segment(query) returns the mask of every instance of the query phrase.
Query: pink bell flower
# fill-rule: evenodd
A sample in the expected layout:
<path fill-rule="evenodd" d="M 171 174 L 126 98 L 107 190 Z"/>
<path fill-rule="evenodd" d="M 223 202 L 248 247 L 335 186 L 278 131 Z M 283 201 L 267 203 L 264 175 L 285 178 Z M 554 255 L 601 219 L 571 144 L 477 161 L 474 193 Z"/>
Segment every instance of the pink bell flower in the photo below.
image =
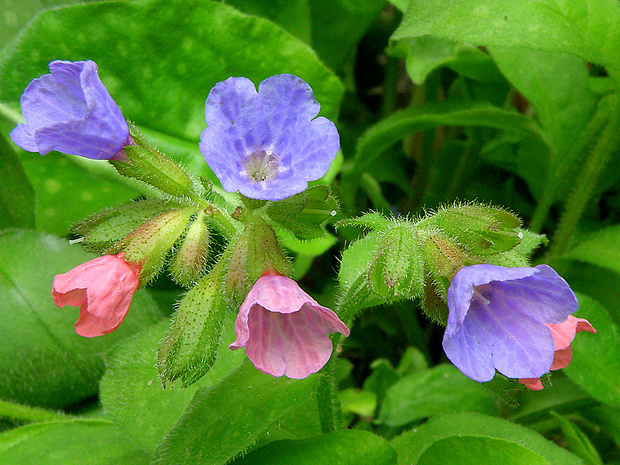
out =
<path fill-rule="evenodd" d="M 96 337 L 112 332 L 122 323 L 128 311 L 134 293 L 139 285 L 139 275 L 142 265 L 137 262 L 124 262 L 124 251 L 116 255 L 108 255 L 96 258 L 80 265 L 66 273 L 54 276 L 52 291 L 55 304 L 60 308 L 67 305 L 80 306 L 80 316 L 74 326 L 77 333 L 85 337 Z"/>
<path fill-rule="evenodd" d="M 333 348 L 332 342 L 326 334 L 336 332 L 349 336 L 349 330 L 333 311 L 320 305 L 299 287 L 295 281 L 284 276 L 268 274 L 259 278 L 246 297 L 240 308 L 235 325 L 237 340 L 228 346 L 234 350 L 245 347 L 245 353 L 258 370 L 276 377 L 285 376 L 295 379 L 302 379 L 320 370 L 330 358 Z"/>
<path fill-rule="evenodd" d="M 555 350 L 552 364 L 549 370 L 557 370 L 567 367 L 572 358 L 572 351 L 571 344 L 577 332 L 587 331 L 596 335 L 596 331 L 593 327 L 586 319 L 582 319 L 569 315 L 567 319 L 563 322 L 558 324 L 547 324 L 551 331 Z M 542 390 L 543 386 L 539 378 L 520 378 L 519 382 L 532 390 Z"/>

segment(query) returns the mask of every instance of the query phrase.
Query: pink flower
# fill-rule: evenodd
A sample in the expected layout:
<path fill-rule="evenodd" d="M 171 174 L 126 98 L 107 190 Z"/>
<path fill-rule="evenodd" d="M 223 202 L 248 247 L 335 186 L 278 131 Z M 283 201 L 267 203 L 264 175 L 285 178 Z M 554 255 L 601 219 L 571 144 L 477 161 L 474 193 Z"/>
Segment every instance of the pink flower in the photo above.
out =
<path fill-rule="evenodd" d="M 321 369 L 330 358 L 333 347 L 327 333 L 336 332 L 349 336 L 349 330 L 333 311 L 320 305 L 300 288 L 295 281 L 283 276 L 265 275 L 258 279 L 242 303 L 235 325 L 237 339 L 229 347 L 234 350 L 245 347 L 245 352 L 258 370 L 276 377 L 284 375 L 290 378 L 302 379 Z"/>
<path fill-rule="evenodd" d="M 572 351 L 571 344 L 577 332 L 587 331 L 596 335 L 596 331 L 593 327 L 586 319 L 582 319 L 569 315 L 567 319 L 563 322 L 558 324 L 548 324 L 552 334 L 555 352 L 552 364 L 549 370 L 557 370 L 567 367 L 572 358 Z M 543 386 L 539 378 L 520 378 L 519 382 L 532 390 L 542 390 Z"/>
<path fill-rule="evenodd" d="M 80 316 L 74 326 L 77 333 L 82 336 L 89 337 L 100 336 L 114 331 L 123 321 L 128 311 L 134 293 L 139 285 L 139 275 L 142 265 L 136 262 L 124 262 L 124 251 L 116 255 L 108 255 L 96 258 L 80 265 L 66 273 L 55 276 L 52 291 L 55 303 L 59 308 L 67 305 L 80 306 Z"/>

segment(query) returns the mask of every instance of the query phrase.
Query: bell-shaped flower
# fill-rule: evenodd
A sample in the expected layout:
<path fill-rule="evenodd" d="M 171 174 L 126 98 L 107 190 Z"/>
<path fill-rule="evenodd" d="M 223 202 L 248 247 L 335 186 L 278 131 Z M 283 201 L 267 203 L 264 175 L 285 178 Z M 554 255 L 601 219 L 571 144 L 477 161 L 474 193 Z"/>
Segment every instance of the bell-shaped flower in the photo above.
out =
<path fill-rule="evenodd" d="M 320 106 L 307 82 L 293 75 L 283 74 L 270 77 L 260 83 L 258 94 L 253 83 L 245 77 L 232 77 L 218 84 L 211 90 L 206 102 L 206 121 L 208 126 L 201 134 L 200 149 L 208 164 L 228 192 L 239 192 L 249 198 L 267 200 L 281 200 L 307 189 L 308 181 L 317 180 L 325 174 L 339 149 L 339 136 L 334 123 L 323 117 L 314 118 L 319 114 Z"/>
<path fill-rule="evenodd" d="M 580 332 L 585 331 L 596 334 L 594 327 L 585 319 L 577 318 L 570 314 L 565 321 L 559 324 L 548 324 L 552 334 L 554 345 L 554 355 L 552 364 L 550 370 L 558 370 L 566 367 L 572 359 L 572 351 L 571 344 L 576 334 Z M 533 390 L 542 390 L 543 386 L 539 378 L 521 378 L 518 382 Z"/>
<path fill-rule="evenodd" d="M 349 330 L 333 311 L 320 305 L 299 287 L 295 281 L 283 276 L 266 275 L 258 279 L 242 303 L 235 323 L 236 339 L 229 347 L 234 350 L 245 346 L 245 352 L 258 370 L 276 377 L 284 375 L 290 378 L 299 379 L 304 378 L 321 369 L 330 358 L 333 348 L 332 343 L 327 334 L 337 331 L 348 337 Z"/>
<path fill-rule="evenodd" d="M 40 153 L 45 155 L 54 150 L 91 159 L 127 159 L 122 149 L 131 143 L 128 125 L 118 107 L 99 78 L 97 65 L 92 61 L 79 61 L 75 62 L 56 60 L 49 63 L 50 73 L 33 80 L 26 89 L 21 98 L 21 107 L 26 123 L 20 124 L 11 132 L 10 136 L 14 143 L 27 151 Z"/>
<path fill-rule="evenodd" d="M 75 325 L 76 332 L 81 336 L 90 337 L 100 336 L 114 331 L 123 321 L 128 311 L 133 295 L 139 285 L 139 274 L 142 266 L 136 262 L 124 262 L 124 251 L 116 255 L 108 255 L 96 258 L 88 262 L 79 265 L 67 273 L 56 275 L 53 282 L 52 291 L 55 304 L 60 308 L 67 305 L 80 307 L 80 315 Z"/>
<path fill-rule="evenodd" d="M 443 347 L 447 356 L 457 368 L 470 378 L 480 382 L 492 380 L 496 370 L 509 378 L 537 378 L 551 370 L 555 352 L 554 339 L 549 325 L 557 325 L 564 322 L 568 316 L 577 310 L 578 305 L 574 294 L 568 285 L 554 270 L 547 266 L 511 268 L 482 264 L 461 268 L 453 278 L 447 293 L 449 312 L 447 327 L 443 339 Z"/>

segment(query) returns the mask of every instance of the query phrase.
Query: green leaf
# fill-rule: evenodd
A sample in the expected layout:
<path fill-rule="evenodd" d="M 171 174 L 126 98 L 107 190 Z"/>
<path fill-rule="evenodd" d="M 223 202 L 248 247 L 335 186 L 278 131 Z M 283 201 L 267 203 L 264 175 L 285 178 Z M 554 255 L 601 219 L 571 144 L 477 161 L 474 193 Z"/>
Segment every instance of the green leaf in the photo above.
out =
<path fill-rule="evenodd" d="M 143 451 L 134 446 L 109 422 L 94 420 L 74 420 L 62 422 L 37 424 L 16 429 L 0 435 L 0 461 L 5 465 L 41 464 L 50 465 L 81 465 L 86 463 L 95 465 L 114 465 L 119 464 L 146 465 L 150 463 L 150 457 Z M 3 435 L 9 435 L 10 441 L 3 443 Z"/>
<path fill-rule="evenodd" d="M 461 465 L 478 465 L 482 463 L 510 465 L 546 465 L 550 463 L 540 455 L 514 442 L 498 439 L 470 436 L 462 436 L 442 439 L 437 441 L 424 451 L 417 462 L 417 465 L 432 465 L 450 463 L 457 463 Z"/>
<path fill-rule="evenodd" d="M 93 59 L 98 65 L 101 78 L 127 119 L 134 121 L 148 137 L 154 134 L 167 141 L 169 147 L 179 147 L 170 154 L 196 175 L 210 173 L 198 147 L 200 133 L 205 128 L 204 107 L 209 90 L 218 82 L 232 76 L 246 76 L 257 85 L 267 77 L 281 73 L 295 74 L 310 83 L 324 116 L 335 120 L 343 90 L 341 83 L 320 61 L 310 47 L 266 19 L 246 15 L 227 5 L 205 0 L 152 0 L 141 2 L 106 2 L 75 6 L 44 12 L 35 18 L 29 27 L 0 60 L 0 100 L 17 107 L 20 96 L 30 80 L 48 72 L 47 63 L 60 57 L 67 60 Z"/>
<path fill-rule="evenodd" d="M 379 14 L 387 2 L 383 0 L 309 0 L 312 22 L 312 43 L 319 56 L 333 69 L 338 69 L 368 28 Z"/>
<path fill-rule="evenodd" d="M 165 335 L 169 322 L 165 321 L 116 346 L 106 359 L 107 369 L 101 381 L 101 399 L 106 411 L 125 435 L 149 453 L 154 453 L 158 444 L 178 421 L 196 393 L 201 387 L 214 385 L 240 365 L 244 358 L 243 351 L 232 351 L 227 347 L 234 339 L 233 315 L 232 311 L 224 324 L 223 334 L 218 351 L 218 358 L 210 371 L 196 383 L 188 387 L 174 386 L 168 389 L 162 388 L 156 364 L 158 345 Z"/>
<path fill-rule="evenodd" d="M 504 75 L 534 107 L 538 118 L 542 126 L 549 134 L 555 148 L 556 156 L 555 163 L 565 162 L 565 156 L 587 124 L 596 107 L 597 98 L 590 86 L 588 70 L 584 61 L 572 55 L 570 55 L 522 49 L 494 47 L 489 50 Z"/>
<path fill-rule="evenodd" d="M 518 113 L 504 110 L 483 102 L 461 103 L 446 102 L 448 103 L 429 104 L 422 107 L 412 107 L 396 112 L 371 128 L 363 134 L 357 146 L 354 170 L 359 171 L 370 170 L 376 158 L 380 156 L 383 151 L 409 134 L 441 125 L 452 126 L 480 126 L 511 131 L 539 139 L 543 137 L 538 126 L 530 119 Z"/>
<path fill-rule="evenodd" d="M 412 0 L 401 24 L 392 37 L 393 40 L 430 35 L 478 45 L 512 47 L 517 47 L 578 55 L 584 60 L 620 69 L 620 5 L 614 0 L 573 0 L 569 2 L 556 0 L 522 0 L 518 2 L 506 2 L 502 0 L 488 0 L 482 4 L 477 0 L 467 0 L 456 3 L 450 0 Z"/>
<path fill-rule="evenodd" d="M 304 240 L 322 237 L 326 232 L 322 224 L 338 213 L 338 202 L 330 193 L 327 186 L 315 186 L 284 200 L 268 203 L 265 208 L 265 212 L 271 220 L 280 226 L 291 231 L 299 240 Z"/>
<path fill-rule="evenodd" d="M 587 236 L 575 246 L 562 256 L 562 258 L 575 260 L 595 265 L 620 274 L 620 225 L 614 225 L 599 230 Z"/>
<path fill-rule="evenodd" d="M 28 229 L 34 229 L 35 223 L 34 208 L 35 202 L 34 191 L 19 160 L 6 140 L 0 134 L 0 179 L 2 179 L 0 186 L 0 224 L 0 229 L 14 227 Z"/>
<path fill-rule="evenodd" d="M 167 436 L 158 449 L 156 458 L 160 463 L 179 465 L 187 464 L 196 465 L 203 464 L 213 465 L 224 464 L 234 457 L 245 452 L 266 434 L 267 430 L 296 405 L 311 396 L 315 390 L 318 377 L 312 376 L 302 380 L 295 380 L 271 377 L 256 370 L 248 360 L 239 369 L 217 384 L 209 388 L 202 388 L 197 393 L 180 421 Z"/>
<path fill-rule="evenodd" d="M 222 0 L 222 1 L 246 13 L 267 18 L 310 45 L 311 41 L 311 32 L 310 9 L 308 0 L 272 0 L 268 2 L 258 2 L 254 0 Z"/>
<path fill-rule="evenodd" d="M 342 430 L 318 437 L 302 440 L 293 441 L 289 440 L 271 443 L 252 452 L 241 459 L 235 461 L 233 465 L 287 465 L 291 464 L 302 465 L 329 464 L 334 465 L 357 465 L 361 464 L 384 465 L 395 465 L 397 460 L 395 451 L 385 439 L 365 431 L 349 430 Z"/>
<path fill-rule="evenodd" d="M 496 401 L 486 389 L 481 384 L 469 379 L 452 365 L 442 364 L 427 370 L 416 372 L 401 379 L 391 386 L 387 391 L 379 417 L 377 421 L 390 426 L 403 426 L 413 421 L 440 414 L 463 412 L 475 412 L 491 414 L 497 413 Z"/>
<path fill-rule="evenodd" d="M 99 379 L 103 372 L 103 354 L 116 342 L 158 321 L 162 315 L 146 291 L 139 291 L 135 294 L 125 322 L 112 334 L 97 338 L 83 338 L 75 333 L 73 326 L 78 317 L 78 310 L 74 307 L 56 308 L 50 293 L 54 274 L 64 273 L 79 264 L 92 259 L 93 255 L 84 253 L 79 246 L 70 246 L 68 242 L 48 235 L 27 231 L 10 231 L 0 234 L 0 299 L 7 310 L 0 322 L 0 371 L 4 374 L 0 379 L 0 398 L 11 401 L 56 409 L 74 404 L 97 393 Z"/>
<path fill-rule="evenodd" d="M 54 152 L 44 157 L 37 154 L 20 151 L 19 155 L 25 171 L 35 191 L 35 213 L 37 230 L 53 233 L 60 236 L 66 235 L 70 225 L 79 221 L 110 205 L 127 202 L 138 195 L 136 191 L 125 186 L 119 181 L 120 177 L 109 167 L 108 178 L 100 174 L 96 175 L 85 167 L 96 163 L 108 167 L 106 162 L 87 160 L 80 160 L 79 164 L 72 161 L 71 157 Z"/>
<path fill-rule="evenodd" d="M 596 336 L 586 332 L 578 333 L 571 345 L 573 353 L 573 357 L 570 364 L 563 371 L 585 391 L 598 400 L 607 404 L 620 406 L 620 328 L 614 324 L 606 310 L 591 298 L 577 293 L 579 303 L 579 309 L 575 316 L 587 319 L 597 331 Z"/>
<path fill-rule="evenodd" d="M 602 465 L 603 463 L 596 449 L 588 438 L 577 425 L 573 423 L 566 418 L 552 411 L 553 416 L 559 423 L 562 431 L 568 443 L 571 450 L 577 455 L 584 459 L 585 463 L 592 465 Z"/>
<path fill-rule="evenodd" d="M 459 449 L 459 453 L 467 454 L 467 442 L 474 438 L 497 440 L 502 440 L 526 449 L 534 453 L 531 457 L 538 461 L 538 456 L 544 459 L 543 463 L 548 463 L 554 465 L 582 465 L 582 460 L 527 428 L 514 424 L 502 419 L 473 413 L 458 414 L 441 416 L 411 430 L 394 439 L 392 443 L 397 452 L 400 464 L 410 464 L 427 463 L 437 453 L 445 453 L 445 449 L 450 443 L 439 444 L 437 451 L 432 450 L 433 445 L 442 440 L 454 438 L 452 446 Z M 491 447 L 495 450 L 498 443 L 491 441 L 475 441 L 470 443 L 474 451 Z M 449 459 L 445 461 L 434 461 L 430 463 L 461 463 Z M 476 465 L 480 463 L 504 463 L 479 459 Z M 527 456 L 527 453 L 513 447 L 510 449 Z M 429 455 L 420 462 L 424 455 L 430 448 Z M 464 442 L 459 443 L 458 437 L 465 437 Z"/>

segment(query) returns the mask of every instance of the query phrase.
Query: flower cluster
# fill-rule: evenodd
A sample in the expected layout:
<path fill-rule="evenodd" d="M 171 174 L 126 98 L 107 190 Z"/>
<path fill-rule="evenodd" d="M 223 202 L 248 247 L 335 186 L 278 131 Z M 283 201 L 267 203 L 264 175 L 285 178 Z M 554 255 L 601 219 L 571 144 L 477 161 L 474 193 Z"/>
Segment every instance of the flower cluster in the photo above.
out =
<path fill-rule="evenodd" d="M 148 282 L 158 271 L 177 242 L 182 243 L 183 256 L 175 255 L 177 282 L 191 284 L 203 274 L 209 243 L 209 229 L 202 217 L 218 208 L 204 200 L 184 171 L 145 142 L 126 121 L 99 78 L 95 62 L 52 61 L 50 73 L 32 81 L 20 100 L 26 123 L 18 125 L 11 133 L 12 140 L 23 149 L 44 155 L 54 150 L 93 159 L 122 160 L 129 163 L 114 163 L 119 173 L 150 183 L 181 201 L 166 211 L 162 203 L 143 204 L 154 216 L 114 244 L 116 255 L 103 255 L 54 278 L 53 299 L 58 306 L 80 306 L 80 316 L 75 325 L 76 333 L 88 337 L 104 335 L 116 329 L 125 317 L 141 277 Z M 483 246 L 485 255 L 507 252 L 520 241 L 520 220 L 509 213 L 489 207 L 465 205 L 448 208 L 427 219 L 433 231 L 448 230 L 448 234 L 429 235 L 424 249 L 434 257 L 433 277 L 452 278 L 446 295 L 448 314 L 443 347 L 448 358 L 467 376 L 479 382 L 491 381 L 496 371 L 535 390 L 542 389 L 541 375 L 567 366 L 572 356 L 571 342 L 579 331 L 597 332 L 588 321 L 572 316 L 578 305 L 574 293 L 563 279 L 548 266 L 510 268 L 486 264 L 464 266 L 473 254 L 469 249 Z M 334 123 L 318 115 L 320 108 L 309 85 L 297 76 L 285 74 L 268 77 L 257 88 L 249 79 L 234 76 L 214 86 L 205 103 L 206 126 L 200 137 L 199 149 L 226 191 L 237 192 L 249 198 L 277 202 L 301 192 L 327 172 L 339 149 L 339 137 Z M 203 282 L 188 294 L 221 306 L 221 282 L 231 301 L 246 294 L 235 322 L 236 339 L 229 347 L 234 350 L 242 348 L 258 370 L 273 376 L 304 378 L 324 367 L 334 350 L 328 333 L 350 334 L 348 327 L 329 309 L 320 305 L 289 278 L 273 270 L 289 267 L 270 223 L 248 213 L 243 226 L 231 232 L 227 265 L 219 262 Z M 415 227 L 404 226 L 382 236 L 383 249 L 372 267 L 376 293 L 383 289 L 385 295 L 421 293 L 426 284 Z M 183 325 L 209 321 L 201 305 L 188 300 L 169 344 L 183 343 L 188 360 L 194 360 L 193 347 L 204 347 L 203 341 L 186 342 Z M 453 247 L 449 237 L 467 229 L 463 250 Z M 176 354 L 178 348 L 170 346 L 161 353 Z M 165 172 L 159 185 L 154 181 L 159 171 Z M 180 373 L 172 359 L 164 364 Z M 196 208 L 187 205 L 187 199 L 197 200 Z M 187 332 L 202 335 L 201 327 Z M 389 248 L 401 244 L 403 250 Z M 459 223 L 464 217 L 469 225 Z"/>

